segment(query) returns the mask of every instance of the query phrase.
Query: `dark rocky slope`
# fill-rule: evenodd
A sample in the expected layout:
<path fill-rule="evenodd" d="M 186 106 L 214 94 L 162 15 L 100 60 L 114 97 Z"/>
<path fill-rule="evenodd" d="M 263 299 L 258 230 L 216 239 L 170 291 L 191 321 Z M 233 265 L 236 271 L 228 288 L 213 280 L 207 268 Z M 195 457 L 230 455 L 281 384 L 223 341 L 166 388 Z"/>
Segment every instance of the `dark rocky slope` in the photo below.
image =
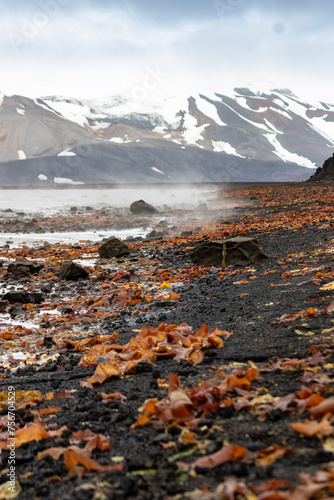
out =
<path fill-rule="evenodd" d="M 329 158 L 324 162 L 323 166 L 318 168 L 314 174 L 309 180 L 312 181 L 334 181 L 334 154 L 333 152 L 333 156 Z"/>

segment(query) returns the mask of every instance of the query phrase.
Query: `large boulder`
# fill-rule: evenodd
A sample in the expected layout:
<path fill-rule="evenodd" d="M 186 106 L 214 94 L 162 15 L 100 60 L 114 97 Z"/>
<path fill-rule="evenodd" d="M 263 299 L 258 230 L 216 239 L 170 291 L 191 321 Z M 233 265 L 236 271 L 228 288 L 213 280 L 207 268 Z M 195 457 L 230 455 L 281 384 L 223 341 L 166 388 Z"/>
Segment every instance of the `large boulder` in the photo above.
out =
<path fill-rule="evenodd" d="M 11 291 L 9 292 L 8 292 L 2 297 L 3 301 L 7 301 L 12 304 L 18 303 L 25 304 L 29 303 L 40 304 L 43 302 L 43 297 L 41 293 L 39 292 L 16 291 Z"/>
<path fill-rule="evenodd" d="M 235 237 L 224 240 L 218 240 L 202 243 L 189 253 L 193 263 L 196 265 L 200 265 L 210 267 L 221 267 L 233 265 L 238 266 L 246 266 L 251 262 L 267 258 L 258 245 L 256 239 L 245 237 Z"/>
<path fill-rule="evenodd" d="M 117 258 L 125 256 L 129 254 L 130 252 L 126 244 L 120 240 L 114 237 L 111 237 L 100 246 L 98 250 L 98 253 L 101 258 L 111 259 L 112 258 Z"/>
<path fill-rule="evenodd" d="M 138 215 L 139 214 L 152 214 L 157 212 L 157 209 L 153 206 L 147 203 L 143 200 L 140 200 L 133 202 L 130 207 L 130 209 L 131 213 Z"/>
<path fill-rule="evenodd" d="M 10 263 L 7 268 L 8 273 L 16 276 L 23 275 L 27 276 L 32 275 L 37 275 L 40 271 L 40 270 L 44 268 L 44 265 L 34 261 L 15 261 L 17 262 Z"/>
<path fill-rule="evenodd" d="M 66 261 L 61 265 L 59 273 L 59 277 L 61 280 L 76 281 L 80 279 L 87 279 L 89 275 L 89 274 L 84 268 L 77 264 L 72 261 Z"/>

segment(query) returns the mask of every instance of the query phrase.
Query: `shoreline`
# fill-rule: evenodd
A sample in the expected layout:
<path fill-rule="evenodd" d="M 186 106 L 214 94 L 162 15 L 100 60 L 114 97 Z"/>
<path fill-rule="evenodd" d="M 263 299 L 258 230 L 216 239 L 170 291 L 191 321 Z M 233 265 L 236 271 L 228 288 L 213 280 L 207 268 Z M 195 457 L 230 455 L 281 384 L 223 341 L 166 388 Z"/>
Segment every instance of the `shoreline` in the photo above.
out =
<path fill-rule="evenodd" d="M 222 182 L 212 182 L 202 183 L 198 182 L 176 183 L 167 183 L 137 183 L 133 184 L 129 183 L 119 184 L 120 183 L 110 184 L 83 184 L 77 185 L 73 184 L 54 184 L 30 186 L 0 186 L 0 190 L 65 190 L 76 190 L 95 189 L 99 190 L 104 189 L 171 189 L 200 188 L 205 188 L 216 187 L 228 190 L 232 190 L 260 186 L 268 186 L 297 185 L 301 182 L 234 182 L 230 183 Z"/>
<path fill-rule="evenodd" d="M 307 436 L 290 426 L 308 421 L 321 425 L 323 415 L 317 407 L 324 401 L 333 399 L 330 381 L 334 378 L 333 293 L 330 285 L 334 278 L 334 188 L 321 185 L 288 184 L 237 190 L 238 208 L 226 217 L 220 213 L 218 198 L 212 215 L 197 233 L 198 220 L 190 219 L 192 234 L 180 235 L 187 227 L 182 216 L 176 223 L 175 233 L 147 241 L 129 242 L 130 255 L 111 260 L 98 258 L 98 246 L 87 243 L 26 249 L 0 249 L 0 257 L 8 259 L 0 270 L 2 281 L 31 293 L 38 291 L 43 295 L 43 303 L 6 306 L 17 321 L 32 318 L 37 328 L 4 330 L 1 346 L 8 355 L 8 364 L 1 367 L 0 389 L 4 395 L 9 386 L 16 388 L 18 425 L 28 441 L 16 447 L 16 478 L 22 489 L 20 496 L 23 500 L 42 496 L 55 500 L 103 495 L 114 500 L 217 499 L 220 490 L 236 481 L 250 497 L 257 498 L 256 487 L 268 488 L 271 480 L 272 494 L 292 496 L 300 484 L 299 474 L 308 474 L 312 485 L 326 492 L 325 481 L 315 482 L 314 475 L 331 470 L 334 454 L 324 448 L 327 436 Z M 233 268 L 206 268 L 192 264 L 188 251 L 201 242 L 237 236 L 255 237 L 268 259 Z M 59 279 L 59 268 L 65 260 L 77 260 L 84 255 L 96 261 L 84 268 L 89 272 L 88 280 L 64 281 Z M 8 279 L 7 263 L 26 258 L 45 264 L 39 275 Z M 79 453 L 95 440 L 96 445 L 90 457 L 94 463 L 80 457 L 72 473 L 62 455 L 57 461 L 46 450 L 64 448 Z M 191 352 L 193 339 L 204 338 L 206 325 L 213 336 L 205 347 Z M 13 349 L 29 353 L 28 362 L 10 358 Z M 101 384 L 96 381 L 98 365 L 111 372 Z M 31 439 L 29 428 L 34 421 L 42 435 L 40 440 Z M 151 328 L 150 342 L 144 343 L 146 329 Z M 7 463 L 8 450 L 3 449 L 3 464 Z M 1 416 L 7 415 L 7 407 L 4 403 Z"/>

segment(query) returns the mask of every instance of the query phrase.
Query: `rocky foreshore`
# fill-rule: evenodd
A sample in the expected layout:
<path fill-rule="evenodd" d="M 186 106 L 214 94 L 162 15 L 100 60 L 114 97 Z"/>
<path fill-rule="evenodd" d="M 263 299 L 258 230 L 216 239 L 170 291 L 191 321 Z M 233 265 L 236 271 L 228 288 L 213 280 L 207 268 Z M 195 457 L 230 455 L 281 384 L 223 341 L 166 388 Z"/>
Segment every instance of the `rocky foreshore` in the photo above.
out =
<path fill-rule="evenodd" d="M 22 232 L 29 222 L 34 230 L 77 231 L 78 227 L 94 229 L 147 225 L 151 232 L 145 240 L 110 241 L 82 241 L 69 244 L 42 243 L 38 246 L 2 247 L 0 256 L 1 366 L 1 431 L 2 467 L 0 499 L 6 494 L 11 438 L 15 437 L 15 490 L 18 498 L 83 499 L 170 499 L 217 500 L 235 498 L 311 500 L 317 498 L 330 498 L 333 476 L 334 399 L 332 385 L 334 374 L 334 267 L 334 188 L 330 186 L 298 184 L 283 186 L 245 188 L 228 193 L 221 192 L 214 202 L 196 211 L 178 210 L 137 215 L 127 209 L 96 211 L 92 208 L 69 211 L 66 216 L 34 217 L 6 212 L 1 229 Z M 194 259 L 194 251 L 204 243 L 209 250 L 221 241 L 222 261 L 213 267 Z M 227 254 L 246 239 L 257 245 L 257 253 L 237 247 L 244 260 L 231 265 Z M 15 395 L 15 429 L 9 434 L 9 392 Z"/>

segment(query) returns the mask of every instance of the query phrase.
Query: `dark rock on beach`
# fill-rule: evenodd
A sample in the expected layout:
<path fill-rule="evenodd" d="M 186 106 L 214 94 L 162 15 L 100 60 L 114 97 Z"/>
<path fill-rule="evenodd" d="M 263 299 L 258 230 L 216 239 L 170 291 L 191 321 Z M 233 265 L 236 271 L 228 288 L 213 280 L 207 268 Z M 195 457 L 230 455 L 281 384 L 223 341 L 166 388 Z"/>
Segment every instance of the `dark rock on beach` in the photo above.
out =
<path fill-rule="evenodd" d="M 130 207 L 131 214 L 132 213 L 137 215 L 140 214 L 152 214 L 157 212 L 157 209 L 153 206 L 147 203 L 143 200 L 140 200 L 133 202 Z"/>
<path fill-rule="evenodd" d="M 14 291 L 13 291 L 9 292 L 7 292 L 3 297 L 3 301 L 7 301 L 12 304 L 17 303 L 26 304 L 28 303 L 39 304 L 43 302 L 43 297 L 41 293 L 39 292 Z"/>
<path fill-rule="evenodd" d="M 89 274 L 84 268 L 77 264 L 72 261 L 67 261 L 62 264 L 60 268 L 59 274 L 59 278 L 63 280 L 76 281 L 80 279 L 87 279 Z"/>
<path fill-rule="evenodd" d="M 218 267 L 234 265 L 239 266 L 246 266 L 251 262 L 267 258 L 258 245 L 255 238 L 239 237 L 235 237 L 230 239 L 205 242 L 196 247 L 190 254 L 191 259 L 195 265 Z"/>
<path fill-rule="evenodd" d="M 6 271 L 10 274 L 18 276 L 21 275 L 29 276 L 30 275 L 37 275 L 44 267 L 44 265 L 37 262 L 31 261 L 17 261 L 9 264 Z"/>
<path fill-rule="evenodd" d="M 8 302 L 4 300 L 0 300 L 0 313 L 5 313 L 7 309 L 8 305 Z"/>
<path fill-rule="evenodd" d="M 159 239 L 163 238 L 166 233 L 162 231 L 157 231 L 154 229 L 146 236 L 145 240 L 148 240 Z"/>
<path fill-rule="evenodd" d="M 101 258 L 111 259 L 112 258 L 117 258 L 125 256 L 129 254 L 130 252 L 127 245 L 123 242 L 115 237 L 111 237 L 100 246 L 98 250 L 98 253 Z"/>

